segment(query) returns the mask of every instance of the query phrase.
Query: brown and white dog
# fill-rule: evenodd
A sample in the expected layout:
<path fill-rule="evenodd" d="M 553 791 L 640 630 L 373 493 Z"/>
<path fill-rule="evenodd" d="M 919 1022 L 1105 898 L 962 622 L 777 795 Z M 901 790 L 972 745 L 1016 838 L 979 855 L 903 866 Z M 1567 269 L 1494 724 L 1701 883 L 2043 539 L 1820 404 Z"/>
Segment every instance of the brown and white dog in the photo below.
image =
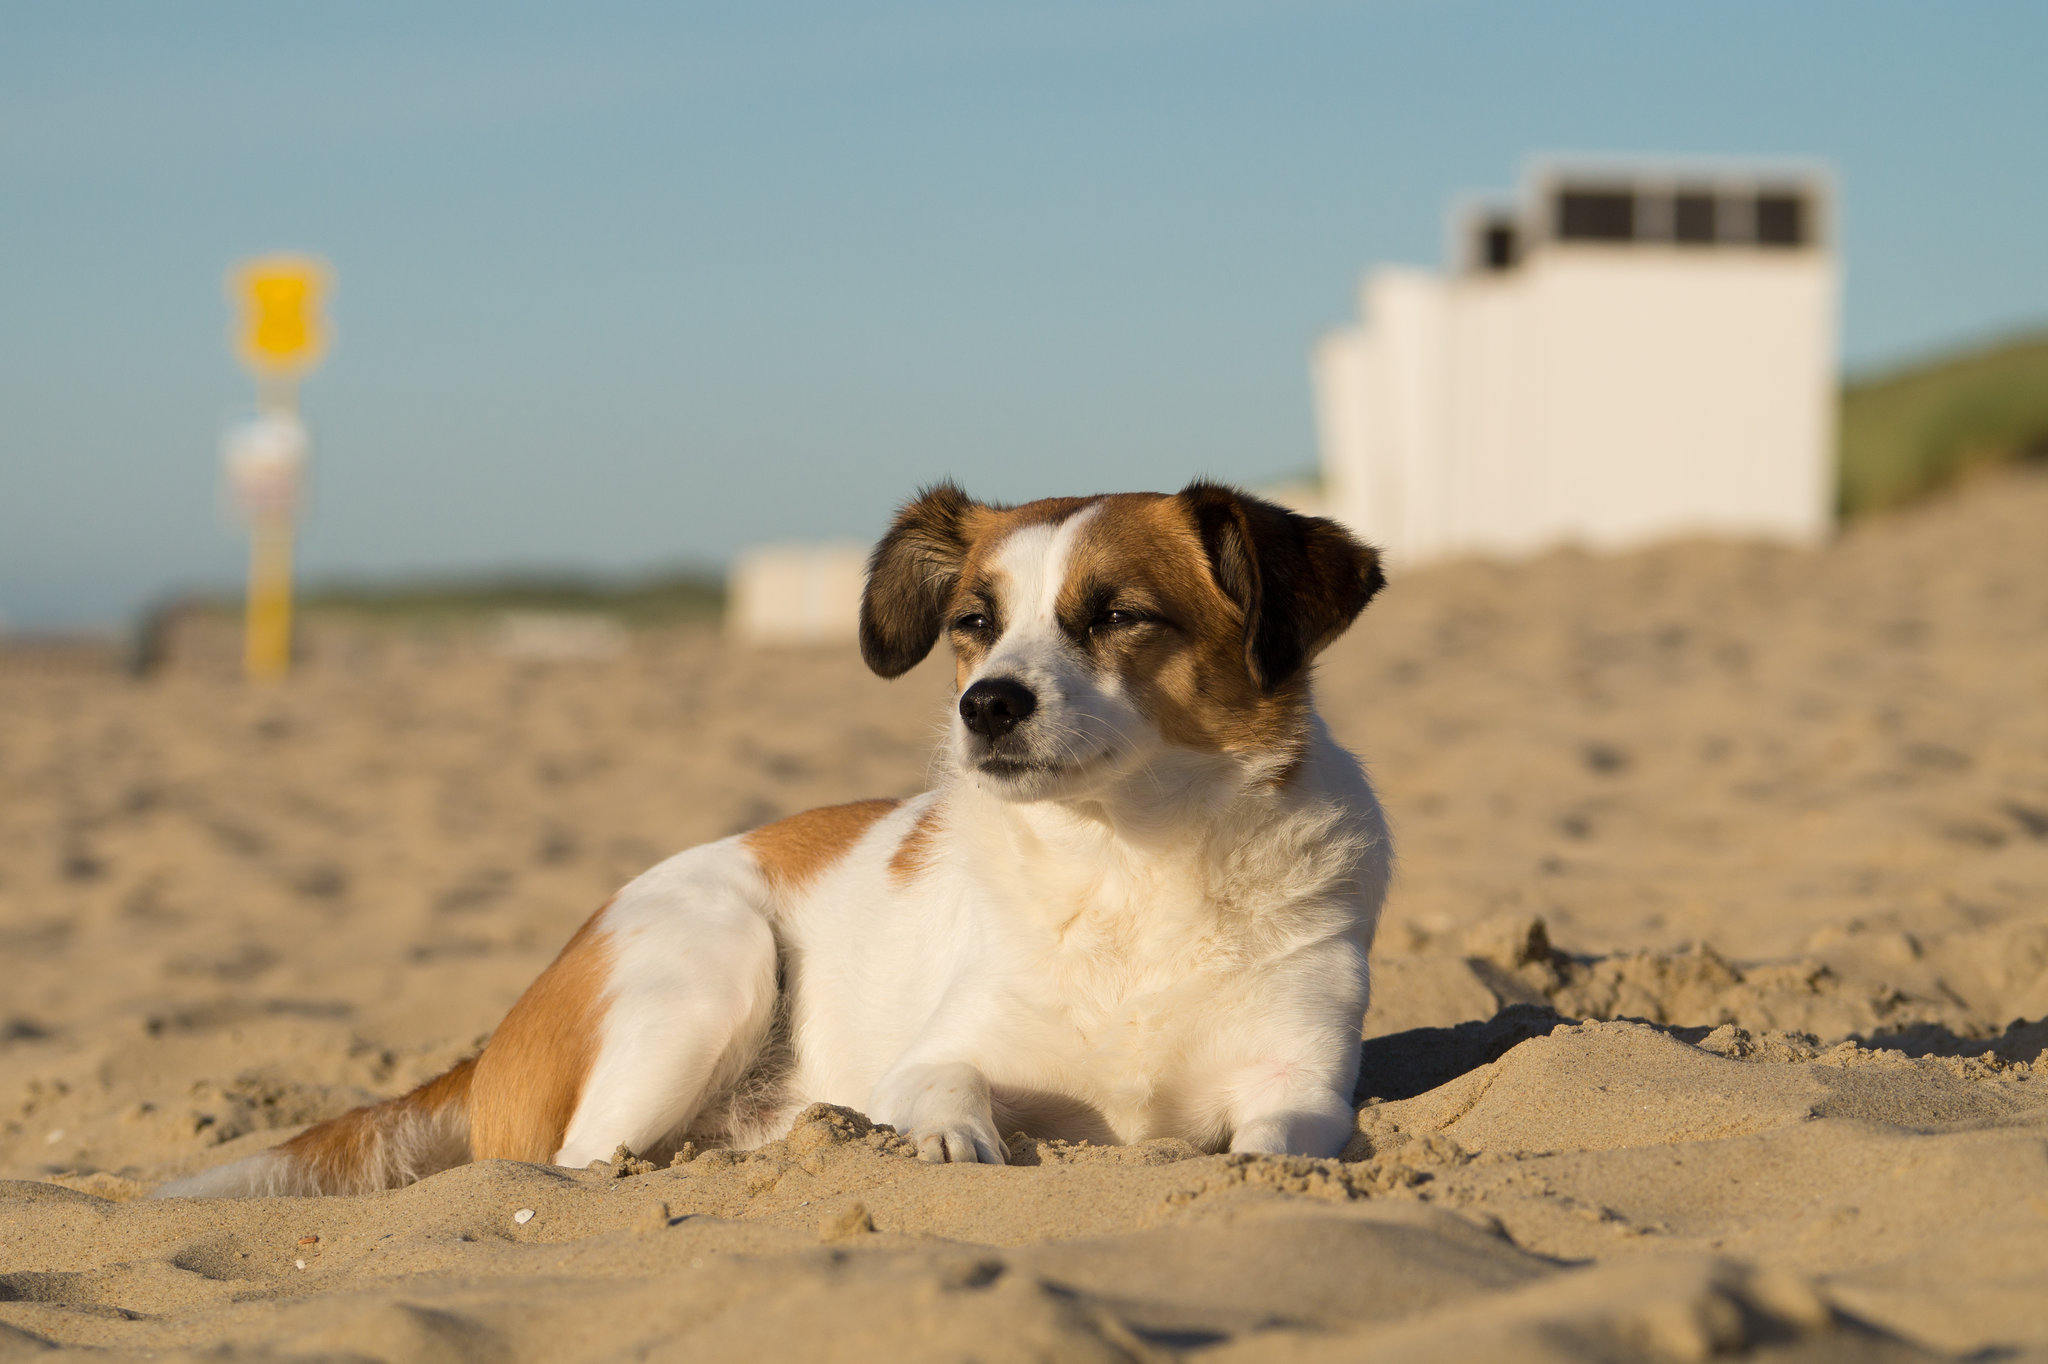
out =
<path fill-rule="evenodd" d="M 1006 1131 L 1114 1143 L 1173 1135 L 1208 1150 L 1333 1155 L 1352 1131 L 1371 942 L 1391 868 L 1387 825 L 1366 776 L 1313 710 L 1308 669 L 1383 584 L 1376 554 L 1336 526 L 1210 483 L 1172 495 L 1124 494 L 992 507 L 941 484 L 906 506 L 872 556 L 860 626 L 864 659 L 882 677 L 899 677 L 949 636 L 959 690 L 944 781 L 923 796 L 821 808 L 671 857 L 628 884 L 586 923 L 513 1008 L 479 1055 L 408 1094 L 317 1125 L 276 1149 L 162 1187 L 165 1196 L 349 1193 L 396 1186 L 475 1158 L 580 1165 L 625 1147 L 654 1156 L 690 1138 L 746 1145 L 776 1136 L 815 1100 L 858 1108 L 907 1135 L 929 1161 L 1003 1163 Z"/>

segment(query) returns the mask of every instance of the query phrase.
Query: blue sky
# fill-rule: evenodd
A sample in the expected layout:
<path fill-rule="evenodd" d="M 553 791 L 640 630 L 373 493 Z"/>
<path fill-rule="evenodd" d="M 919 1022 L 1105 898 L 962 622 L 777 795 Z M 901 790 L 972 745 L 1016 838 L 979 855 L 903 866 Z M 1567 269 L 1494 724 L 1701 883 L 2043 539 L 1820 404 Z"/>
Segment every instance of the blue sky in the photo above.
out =
<path fill-rule="evenodd" d="M 244 550 L 218 508 L 218 439 L 251 394 L 227 349 L 222 270 L 239 256 L 287 247 L 324 253 L 338 272 L 333 355 L 304 391 L 318 470 L 302 562 L 309 577 L 535 567 L 627 572 L 709 563 L 759 539 L 872 536 L 915 483 L 950 474 L 989 498 L 1179 483 L 1197 473 L 1257 482 L 1314 464 L 1306 352 L 1318 332 L 1351 316 L 1357 275 L 1378 260 L 1437 261 L 1447 200 L 1464 190 L 1510 186 L 1529 154 L 1554 151 L 1820 157 L 1841 177 L 1845 364 L 1861 368 L 2048 321 L 2048 6 L 2024 4 L 1148 3 L 921 4 L 217 5 L 0 2 L 0 620 L 33 626 L 114 620 L 167 589 L 236 582 Z"/>

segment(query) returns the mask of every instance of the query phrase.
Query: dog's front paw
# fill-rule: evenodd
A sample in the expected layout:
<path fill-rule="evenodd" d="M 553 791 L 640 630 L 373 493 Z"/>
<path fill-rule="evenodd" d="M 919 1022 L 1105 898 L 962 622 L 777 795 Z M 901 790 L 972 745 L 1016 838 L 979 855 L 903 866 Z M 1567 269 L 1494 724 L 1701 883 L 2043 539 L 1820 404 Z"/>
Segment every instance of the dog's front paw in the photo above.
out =
<path fill-rule="evenodd" d="M 909 1133 L 909 1139 L 916 1145 L 919 1159 L 928 1163 L 964 1163 L 1007 1164 L 1007 1152 L 993 1128 L 977 1124 L 973 1126 L 955 1126 L 944 1128 L 919 1128 Z"/>
<path fill-rule="evenodd" d="M 1241 1123 L 1234 1132 L 1229 1149 L 1234 1153 L 1307 1155 L 1317 1157 L 1335 1156 L 1343 1148 L 1355 1126 L 1355 1114 L 1346 1101 L 1334 1098 L 1320 1107 L 1264 1115 Z"/>
<path fill-rule="evenodd" d="M 975 1067 L 961 1063 L 908 1065 L 891 1072 L 877 1088 L 872 1110 L 878 1119 L 895 1127 L 916 1146 L 920 1159 L 932 1163 L 1007 1164 L 1007 1155 L 994 1124 L 987 1081 Z"/>

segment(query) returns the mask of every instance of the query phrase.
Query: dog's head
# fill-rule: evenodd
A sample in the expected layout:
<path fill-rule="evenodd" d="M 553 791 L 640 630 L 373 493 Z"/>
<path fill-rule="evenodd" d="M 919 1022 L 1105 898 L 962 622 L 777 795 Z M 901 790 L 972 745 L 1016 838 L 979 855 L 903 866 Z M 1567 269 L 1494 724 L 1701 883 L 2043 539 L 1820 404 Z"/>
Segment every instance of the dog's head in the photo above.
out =
<path fill-rule="evenodd" d="M 1383 583 L 1377 554 L 1331 521 L 1296 514 L 1227 487 L 1197 481 L 1175 495 L 1131 494 L 1044 500 L 1013 508 L 977 503 L 952 484 L 934 486 L 905 507 L 873 554 L 861 617 L 861 647 L 871 669 L 893 679 L 923 660 L 943 632 L 953 644 L 959 699 L 952 739 L 958 764 L 1000 795 L 1027 800 L 1083 795 L 1173 749 L 1291 758 L 1305 735 L 1308 664 L 1353 621 Z"/>

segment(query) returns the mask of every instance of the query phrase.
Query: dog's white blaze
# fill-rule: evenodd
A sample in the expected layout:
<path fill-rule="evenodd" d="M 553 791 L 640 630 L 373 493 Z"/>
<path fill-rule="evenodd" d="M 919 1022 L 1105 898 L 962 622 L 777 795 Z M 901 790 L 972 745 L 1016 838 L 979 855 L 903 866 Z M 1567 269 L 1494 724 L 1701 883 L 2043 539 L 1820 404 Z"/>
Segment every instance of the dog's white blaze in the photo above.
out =
<path fill-rule="evenodd" d="M 1011 793 L 1039 796 L 1074 793 L 1076 779 L 1091 785 L 1111 775 L 1100 767 L 1102 760 L 1132 749 L 1133 730 L 1143 730 L 1146 722 L 1123 696 L 1116 676 L 1096 676 L 1058 618 L 1058 608 L 1080 537 L 1101 509 L 1092 504 L 1057 524 L 1022 527 L 1007 538 L 992 558 L 1003 631 L 992 650 L 967 680 L 967 686 L 983 678 L 1008 677 L 1031 688 L 1039 708 L 1013 738 L 1030 758 L 1067 770 L 1065 775 L 1037 775 L 1009 783 Z M 961 767 L 970 769 L 974 740 L 962 722 L 955 721 L 954 738 Z"/>
<path fill-rule="evenodd" d="M 1100 509 L 1090 505 L 1056 525 L 1034 525 L 1017 530 L 1006 539 L 993 559 L 1005 621 L 1002 636 L 974 677 L 1023 674 L 1026 678 L 1052 671 L 1069 646 L 1057 616 L 1057 605 L 1079 533 Z"/>

